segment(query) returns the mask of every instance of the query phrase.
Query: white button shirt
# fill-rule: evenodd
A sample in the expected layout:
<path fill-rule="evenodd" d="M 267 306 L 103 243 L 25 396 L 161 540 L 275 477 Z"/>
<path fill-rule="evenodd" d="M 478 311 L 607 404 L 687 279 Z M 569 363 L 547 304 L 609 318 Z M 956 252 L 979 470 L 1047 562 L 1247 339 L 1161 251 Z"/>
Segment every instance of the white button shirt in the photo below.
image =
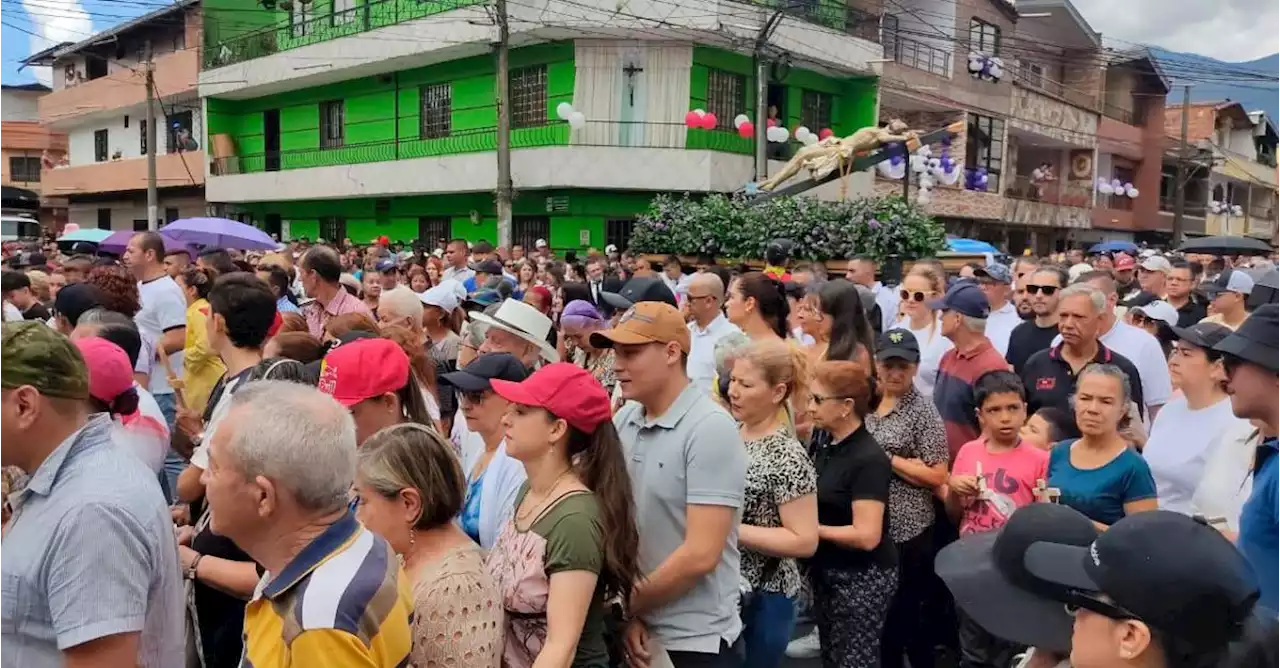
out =
<path fill-rule="evenodd" d="M 728 334 L 741 331 L 737 326 L 729 322 L 722 312 L 705 329 L 698 327 L 696 321 L 688 323 L 691 345 L 687 363 L 687 374 L 691 381 L 704 392 L 711 392 L 716 378 L 716 367 L 714 350 L 717 342 Z"/>
<path fill-rule="evenodd" d="M 1023 322 L 1012 302 L 1007 302 L 1001 309 L 991 311 L 987 319 L 985 334 L 995 348 L 1002 356 L 1006 356 L 1013 329 Z"/>

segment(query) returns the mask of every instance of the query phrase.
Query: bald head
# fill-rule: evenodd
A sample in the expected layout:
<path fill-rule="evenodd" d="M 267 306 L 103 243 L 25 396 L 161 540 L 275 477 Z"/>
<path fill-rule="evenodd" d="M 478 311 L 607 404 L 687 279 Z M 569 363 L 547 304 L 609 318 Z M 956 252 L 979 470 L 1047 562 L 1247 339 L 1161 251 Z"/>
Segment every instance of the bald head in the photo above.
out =
<path fill-rule="evenodd" d="M 705 328 L 721 314 L 720 310 L 725 298 L 725 285 L 718 275 L 710 272 L 695 273 L 689 284 L 687 290 L 687 307 L 688 315 L 701 327 Z"/>
<path fill-rule="evenodd" d="M 688 285 L 690 296 L 696 295 L 701 296 L 710 296 L 715 298 L 717 305 L 723 303 L 725 295 L 725 287 L 721 279 L 716 274 L 709 272 L 702 272 L 704 273 L 695 274 Z"/>

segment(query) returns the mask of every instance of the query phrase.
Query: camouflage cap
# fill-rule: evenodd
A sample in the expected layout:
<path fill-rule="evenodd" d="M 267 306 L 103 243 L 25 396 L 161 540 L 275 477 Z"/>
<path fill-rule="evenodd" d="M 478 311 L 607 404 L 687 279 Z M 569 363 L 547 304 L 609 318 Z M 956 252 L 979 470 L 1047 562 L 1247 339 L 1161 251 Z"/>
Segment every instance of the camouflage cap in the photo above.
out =
<path fill-rule="evenodd" d="M 18 323 L 5 323 L 0 331 L 0 387 L 11 389 L 26 385 L 32 386 L 45 396 L 70 399 L 86 399 L 90 397 L 87 366 L 81 354 L 69 339 L 42 322 L 29 321 Z"/>

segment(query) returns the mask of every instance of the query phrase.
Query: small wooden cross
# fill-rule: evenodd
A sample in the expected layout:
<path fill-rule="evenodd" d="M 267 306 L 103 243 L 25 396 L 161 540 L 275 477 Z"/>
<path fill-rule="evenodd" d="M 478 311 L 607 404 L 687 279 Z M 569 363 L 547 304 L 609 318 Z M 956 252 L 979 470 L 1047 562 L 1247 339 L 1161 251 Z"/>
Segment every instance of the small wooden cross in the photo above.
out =
<path fill-rule="evenodd" d="M 1042 478 L 1037 480 L 1034 495 L 1038 502 L 1059 503 L 1061 491 L 1057 488 L 1051 488 L 1047 486 L 1047 481 Z"/>
<path fill-rule="evenodd" d="M 976 462 L 976 475 L 978 491 L 977 498 L 982 499 L 986 499 L 990 498 L 990 493 L 985 481 L 983 474 L 982 466 L 981 462 Z"/>

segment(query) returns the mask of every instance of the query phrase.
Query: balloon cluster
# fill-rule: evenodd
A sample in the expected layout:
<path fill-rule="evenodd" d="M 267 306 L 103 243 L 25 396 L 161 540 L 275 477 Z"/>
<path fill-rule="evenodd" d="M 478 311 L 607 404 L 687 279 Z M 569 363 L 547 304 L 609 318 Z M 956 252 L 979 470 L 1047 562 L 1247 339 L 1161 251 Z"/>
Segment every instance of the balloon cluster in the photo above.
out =
<path fill-rule="evenodd" d="M 985 167 L 978 167 L 976 168 L 969 168 L 965 170 L 965 188 L 971 190 L 986 192 L 989 182 L 989 175 Z"/>
<path fill-rule="evenodd" d="M 1103 195 L 1119 195 L 1126 196 L 1132 199 L 1139 197 L 1139 190 L 1134 187 L 1132 183 L 1123 183 L 1118 179 L 1113 179 L 1099 178 L 1097 185 L 1097 191 Z"/>
<path fill-rule="evenodd" d="M 949 154 L 949 149 L 944 147 L 939 156 L 935 157 L 930 146 L 925 145 L 908 155 L 905 146 L 898 142 L 884 149 L 891 155 L 889 160 L 877 163 L 876 168 L 882 176 L 894 180 L 903 178 L 908 168 L 916 175 L 915 180 L 918 186 L 917 201 L 921 204 L 928 204 L 931 199 L 931 193 L 936 184 L 953 185 L 959 181 L 961 173 L 959 166 Z"/>
<path fill-rule="evenodd" d="M 739 135 L 744 138 L 749 139 L 755 137 L 755 129 L 754 124 L 750 121 L 749 117 L 744 114 L 739 114 L 734 118 L 733 123 Z"/>
<path fill-rule="evenodd" d="M 777 120 L 771 118 L 767 120 L 766 138 L 768 142 L 779 143 L 786 143 L 790 138 L 791 134 L 788 129 L 778 124 Z"/>
<path fill-rule="evenodd" d="M 584 128 L 587 122 L 584 113 L 575 110 L 571 103 L 563 102 L 557 105 L 556 112 L 558 117 L 562 120 L 567 121 L 571 128 L 576 130 Z"/>
<path fill-rule="evenodd" d="M 695 109 L 686 113 L 685 122 L 687 127 L 691 129 L 699 129 L 712 130 L 717 127 L 718 121 L 716 115 L 701 109 Z"/>
<path fill-rule="evenodd" d="M 1004 63 L 1000 57 L 991 57 L 975 52 L 971 52 L 968 61 L 968 70 L 973 78 L 997 83 L 1002 78 Z"/>
<path fill-rule="evenodd" d="M 1210 213 L 1217 214 L 1223 214 L 1231 216 L 1243 216 L 1244 212 L 1242 207 L 1238 205 L 1233 205 L 1227 202 L 1223 202 L 1216 200 L 1210 200 L 1208 204 Z"/>

